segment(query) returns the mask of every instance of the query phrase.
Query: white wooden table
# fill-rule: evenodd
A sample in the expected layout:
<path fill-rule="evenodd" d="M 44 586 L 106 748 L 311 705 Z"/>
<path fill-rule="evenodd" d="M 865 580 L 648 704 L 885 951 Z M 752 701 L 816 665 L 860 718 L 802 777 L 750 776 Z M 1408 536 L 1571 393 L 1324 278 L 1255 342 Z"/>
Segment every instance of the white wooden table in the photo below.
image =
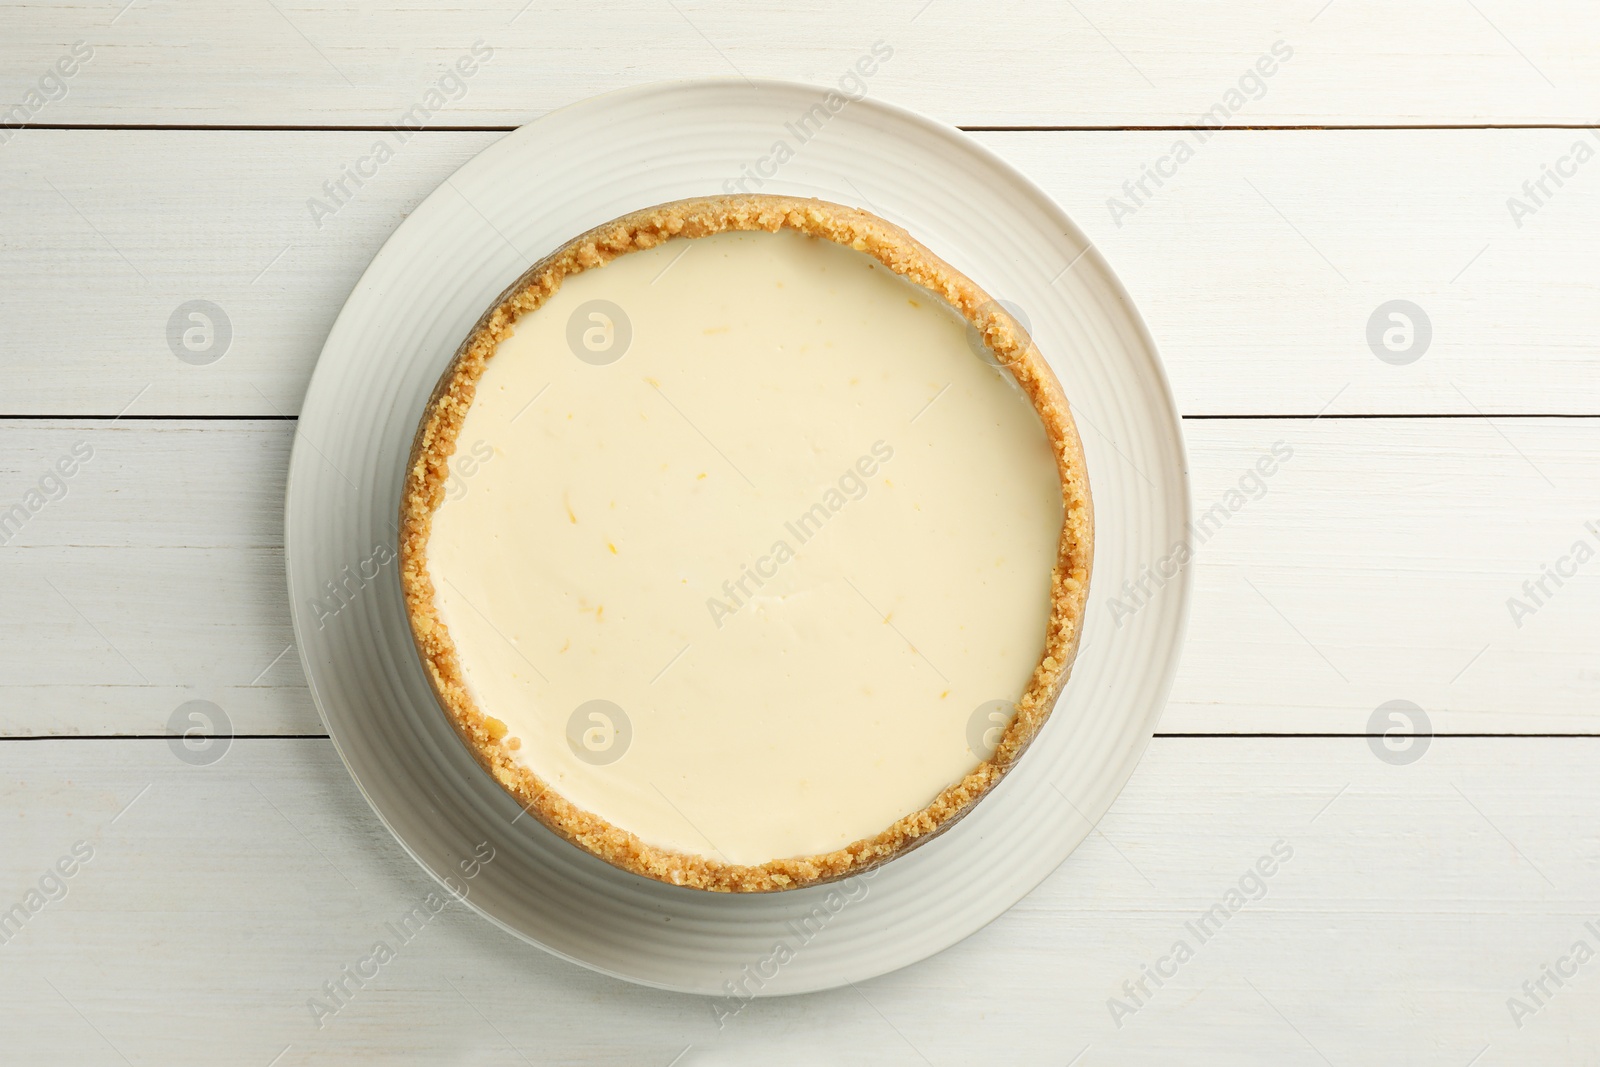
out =
<path fill-rule="evenodd" d="M 0 3 L 0 109 L 0 186 L 0 910 L 0 984 L 0 1062 L 22 1064 L 570 1063 L 575 1064 L 1594 1064 L 1600 1038 L 1600 707 L 1600 312 L 1599 9 L 1583 0 L 1304 0 L 1294 3 L 801 2 L 772 15 L 720 0 L 517 1 L 451 7 L 302 0 Z M 453 169 L 515 126 L 589 94 L 657 79 L 724 75 L 834 82 L 876 40 L 894 49 L 869 91 L 966 127 L 1057 196 L 1115 266 L 1152 325 L 1185 418 L 1196 504 L 1228 513 L 1198 555 L 1189 643 L 1160 735 L 1099 833 L 1004 919 L 936 958 L 853 989 L 751 1005 L 720 1027 L 710 1001 L 634 988 L 552 959 L 453 904 L 319 1028 L 306 1004 L 433 886 L 371 815 L 324 736 L 291 645 L 279 511 L 295 414 L 331 319 L 381 240 Z M 309 207 L 480 39 L 494 55 L 319 226 Z M 191 299 L 223 308 L 232 333 L 223 359 L 186 362 L 169 341 L 169 317 Z M 1419 359 L 1368 344 L 1369 319 L 1392 299 L 1422 308 L 1432 335 Z M 198 699 L 223 709 L 214 750 L 186 763 L 165 736 L 180 707 Z M 1434 736 L 1390 748 L 1382 705 L 1412 701 Z M 1281 440 L 1294 454 L 1260 490 L 1230 497 L 1259 455 Z M 1192 923 L 1243 885 L 1242 905 L 1197 935 Z M 1246 75 L 1278 48 L 1271 77 Z"/>

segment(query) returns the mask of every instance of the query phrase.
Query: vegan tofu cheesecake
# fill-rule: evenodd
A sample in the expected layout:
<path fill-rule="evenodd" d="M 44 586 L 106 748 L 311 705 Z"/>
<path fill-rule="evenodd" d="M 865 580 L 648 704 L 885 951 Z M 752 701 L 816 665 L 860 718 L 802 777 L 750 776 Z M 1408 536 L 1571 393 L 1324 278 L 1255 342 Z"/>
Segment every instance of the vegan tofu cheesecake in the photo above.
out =
<path fill-rule="evenodd" d="M 442 709 L 481 764 L 528 813 L 579 848 L 635 874 L 704 891 L 786 891 L 851 875 L 890 860 L 945 830 L 1000 781 L 1045 723 L 1077 652 L 1092 555 L 1091 501 L 1079 442 L 1058 380 L 1015 317 L 898 227 L 860 210 L 811 199 L 746 195 L 675 202 L 632 213 L 580 236 L 530 268 L 484 314 L 448 367 L 424 410 L 402 486 L 401 580 L 415 645 Z"/>

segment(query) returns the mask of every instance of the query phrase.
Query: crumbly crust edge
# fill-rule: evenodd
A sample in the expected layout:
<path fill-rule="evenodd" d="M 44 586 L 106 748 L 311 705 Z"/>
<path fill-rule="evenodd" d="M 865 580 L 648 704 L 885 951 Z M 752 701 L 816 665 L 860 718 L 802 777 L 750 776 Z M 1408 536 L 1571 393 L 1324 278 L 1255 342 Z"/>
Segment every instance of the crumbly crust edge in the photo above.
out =
<path fill-rule="evenodd" d="M 765 892 L 798 888 L 840 879 L 871 869 L 930 840 L 954 824 L 1005 776 L 1040 731 L 1067 679 L 1078 649 L 1093 555 L 1092 507 L 1080 440 L 1061 385 L 1018 321 L 981 289 L 900 228 L 870 213 L 816 199 L 755 195 L 686 199 L 633 212 L 585 233 L 534 265 L 502 293 L 460 346 L 426 405 L 407 463 L 401 497 L 399 548 L 401 586 L 413 637 L 431 687 L 459 734 L 483 767 L 523 808 L 564 839 L 621 869 L 674 885 L 719 892 Z M 839 243 L 871 256 L 899 275 L 938 294 L 979 330 L 996 358 L 1007 368 L 1039 414 L 1055 455 L 1065 509 L 1057 559 L 1051 575 L 1051 608 L 1041 658 L 994 753 L 924 807 L 873 836 L 832 852 L 746 866 L 656 847 L 606 820 L 571 803 L 519 762 L 505 745 L 506 726 L 477 708 L 465 684 L 456 648 L 437 611 L 425 554 L 434 513 L 441 503 L 458 434 L 487 363 L 519 317 L 540 307 L 569 275 L 602 266 L 619 256 L 676 238 L 696 238 L 733 230 L 777 231 L 784 228 Z"/>

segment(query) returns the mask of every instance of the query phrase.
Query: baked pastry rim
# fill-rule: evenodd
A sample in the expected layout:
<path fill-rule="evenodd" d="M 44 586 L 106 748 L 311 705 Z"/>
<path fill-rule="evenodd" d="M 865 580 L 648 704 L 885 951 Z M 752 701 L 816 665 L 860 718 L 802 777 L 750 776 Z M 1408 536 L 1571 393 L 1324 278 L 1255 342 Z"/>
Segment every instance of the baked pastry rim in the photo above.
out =
<path fill-rule="evenodd" d="M 1017 320 L 979 288 L 900 228 L 870 213 L 815 199 L 748 194 L 682 200 L 636 211 L 588 231 L 530 267 L 497 298 L 456 352 L 426 404 L 408 459 L 401 494 L 399 549 L 401 588 L 413 639 L 430 685 L 456 731 L 481 765 L 535 818 L 569 842 L 624 870 L 675 885 L 722 892 L 762 892 L 792 889 L 836 880 L 873 868 L 926 842 L 952 826 L 1004 777 L 1041 729 L 1069 675 L 1079 645 L 1093 552 L 1092 507 L 1081 445 L 1062 387 Z M 505 744 L 506 726 L 477 707 L 464 682 L 455 645 L 437 612 L 425 555 L 433 515 L 443 500 L 449 460 L 486 364 L 521 315 L 534 311 L 558 290 L 564 278 L 672 239 L 692 239 L 735 230 L 775 232 L 785 228 L 854 248 L 940 296 L 973 325 L 1037 411 L 1054 453 L 1062 491 L 1063 525 L 1051 582 L 1051 608 L 1040 659 L 995 750 L 962 779 L 947 786 L 927 806 L 900 819 L 878 834 L 832 852 L 745 865 L 657 847 L 567 800 L 516 759 Z"/>

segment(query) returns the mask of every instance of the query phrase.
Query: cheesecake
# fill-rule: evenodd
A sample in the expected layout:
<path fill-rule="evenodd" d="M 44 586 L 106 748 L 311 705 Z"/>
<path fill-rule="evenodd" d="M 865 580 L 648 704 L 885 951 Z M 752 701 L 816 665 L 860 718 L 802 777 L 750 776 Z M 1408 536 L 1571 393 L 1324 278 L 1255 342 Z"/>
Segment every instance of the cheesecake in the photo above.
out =
<path fill-rule="evenodd" d="M 744 195 L 679 201 L 637 211 L 578 236 L 532 266 L 493 302 L 451 360 L 423 411 L 404 476 L 400 521 L 401 584 L 416 650 L 442 710 L 473 755 L 529 816 L 595 857 L 640 876 L 709 892 L 776 892 L 843 878 L 892 860 L 950 827 L 1002 779 L 1045 724 L 1077 653 L 1092 560 L 1092 512 L 1083 456 L 1065 396 L 1046 360 L 1013 313 L 899 227 L 862 210 L 813 199 Z"/>

